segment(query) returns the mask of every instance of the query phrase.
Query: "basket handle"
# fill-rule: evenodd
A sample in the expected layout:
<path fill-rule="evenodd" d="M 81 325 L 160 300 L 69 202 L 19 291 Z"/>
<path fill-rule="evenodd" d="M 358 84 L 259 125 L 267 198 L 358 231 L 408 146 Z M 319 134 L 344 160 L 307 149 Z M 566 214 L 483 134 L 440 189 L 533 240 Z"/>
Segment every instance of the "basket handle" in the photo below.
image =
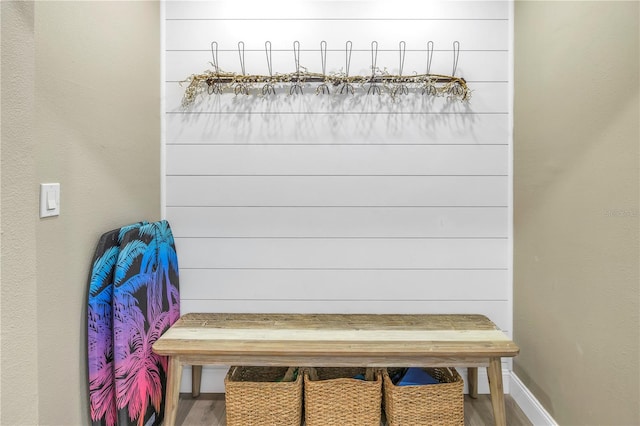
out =
<path fill-rule="evenodd" d="M 304 374 L 306 374 L 309 378 L 310 380 L 315 381 L 319 380 L 316 368 L 312 367 L 308 367 L 304 369 Z"/>
<path fill-rule="evenodd" d="M 376 374 L 378 371 L 378 369 L 376 368 L 371 367 L 367 367 L 365 371 L 365 380 L 368 381 L 374 381 L 375 379 Z"/>
<path fill-rule="evenodd" d="M 231 369 L 229 376 L 230 377 L 235 377 L 235 375 L 237 371 L 240 366 L 232 366 Z"/>
<path fill-rule="evenodd" d="M 365 381 L 375 381 L 375 377 L 380 373 L 380 369 L 376 367 L 367 367 L 365 371 Z M 312 367 L 304 368 L 303 372 L 308 376 L 310 380 L 315 381 L 319 380 L 316 368 Z"/>
<path fill-rule="evenodd" d="M 444 375 L 441 379 L 437 378 L 441 383 L 451 383 L 455 382 L 456 376 L 458 376 L 457 370 L 453 367 L 439 367 L 439 369 L 443 371 Z"/>
<path fill-rule="evenodd" d="M 295 373 L 296 373 L 297 367 L 288 367 L 288 368 L 282 380 L 282 382 L 293 382 Z"/>

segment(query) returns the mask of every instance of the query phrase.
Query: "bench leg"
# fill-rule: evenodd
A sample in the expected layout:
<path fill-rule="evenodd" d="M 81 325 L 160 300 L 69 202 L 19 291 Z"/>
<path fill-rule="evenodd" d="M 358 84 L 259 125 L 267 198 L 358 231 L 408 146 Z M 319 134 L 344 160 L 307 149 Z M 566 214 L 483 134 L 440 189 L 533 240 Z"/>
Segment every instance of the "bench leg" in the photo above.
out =
<path fill-rule="evenodd" d="M 197 398 L 200 394 L 201 387 L 202 367 L 201 365 L 192 365 L 192 397 Z"/>
<path fill-rule="evenodd" d="M 469 396 L 472 398 L 477 399 L 478 395 L 478 371 L 477 367 L 468 367 L 467 372 L 467 376 Z"/>
<path fill-rule="evenodd" d="M 488 368 L 487 367 L 489 382 L 495 425 L 498 426 L 506 426 L 506 416 L 504 398 L 502 375 L 502 370 L 501 359 L 498 357 L 491 357 Z"/>
<path fill-rule="evenodd" d="M 169 364 L 167 380 L 166 397 L 165 409 L 163 425 L 166 426 L 174 426 L 176 421 L 177 411 L 179 399 L 179 393 L 182 374 L 182 364 L 177 357 L 169 357 Z"/>

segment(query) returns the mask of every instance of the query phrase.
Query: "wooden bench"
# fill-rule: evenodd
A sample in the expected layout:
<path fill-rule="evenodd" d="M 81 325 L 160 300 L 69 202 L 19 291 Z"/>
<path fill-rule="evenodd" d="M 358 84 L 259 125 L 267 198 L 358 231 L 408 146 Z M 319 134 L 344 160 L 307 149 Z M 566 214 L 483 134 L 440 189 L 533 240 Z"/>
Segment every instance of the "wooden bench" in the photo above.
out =
<path fill-rule="evenodd" d="M 164 425 L 175 425 L 183 365 L 207 365 L 350 366 L 384 367 L 393 366 L 468 367 L 469 394 L 473 397 L 477 397 L 477 367 L 487 367 L 495 425 L 506 425 L 502 378 L 501 357 L 514 357 L 520 349 L 484 315 L 390 315 L 360 314 L 223 314 L 193 313 L 182 316 L 152 347 L 155 353 L 169 357 L 169 363 Z M 199 387 L 200 368 L 196 368 L 194 390 Z"/>

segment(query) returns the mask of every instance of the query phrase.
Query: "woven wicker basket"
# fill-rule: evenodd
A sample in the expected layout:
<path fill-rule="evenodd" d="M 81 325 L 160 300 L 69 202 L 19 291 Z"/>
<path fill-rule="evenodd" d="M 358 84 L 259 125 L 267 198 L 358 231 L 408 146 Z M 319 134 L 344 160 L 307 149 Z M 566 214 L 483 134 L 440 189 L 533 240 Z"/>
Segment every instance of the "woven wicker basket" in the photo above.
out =
<path fill-rule="evenodd" d="M 294 381 L 287 381 L 293 379 L 294 369 L 285 367 L 237 367 L 231 367 L 225 378 L 225 398 L 227 426 L 300 426 L 302 418 L 302 387 L 303 383 L 302 374 L 298 374 Z"/>
<path fill-rule="evenodd" d="M 426 426 L 437 425 L 442 426 L 449 425 L 464 426 L 464 411 L 463 380 L 454 368 L 425 368 L 424 370 L 441 383 L 435 384 L 412 386 L 397 386 L 392 383 L 388 370 L 383 370 L 384 405 L 388 426 Z"/>
<path fill-rule="evenodd" d="M 379 371 L 365 368 L 326 368 L 307 369 L 304 372 L 304 386 L 305 418 L 306 426 L 380 426 L 382 393 L 382 379 Z M 360 374 L 365 375 L 368 380 L 363 380 L 352 378 Z"/>

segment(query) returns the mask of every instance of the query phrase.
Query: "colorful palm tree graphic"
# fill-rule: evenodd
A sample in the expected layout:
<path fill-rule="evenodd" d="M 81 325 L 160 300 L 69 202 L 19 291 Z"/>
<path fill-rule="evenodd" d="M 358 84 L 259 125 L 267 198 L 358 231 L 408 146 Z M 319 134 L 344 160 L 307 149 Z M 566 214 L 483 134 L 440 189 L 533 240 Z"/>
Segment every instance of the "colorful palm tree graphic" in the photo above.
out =
<path fill-rule="evenodd" d="M 118 247 L 114 246 L 107 249 L 103 255 L 94 262 L 91 278 L 89 294 L 88 315 L 89 374 L 89 395 L 91 402 L 91 419 L 95 422 L 100 422 L 109 426 L 114 426 L 116 421 L 115 398 L 113 384 L 113 363 L 112 320 L 112 285 L 113 271 L 118 255 Z"/>
<path fill-rule="evenodd" d="M 132 229 L 140 227 L 143 223 L 138 223 L 105 233 L 100 240 L 95 254 L 90 277 L 88 303 L 88 363 L 89 383 L 90 415 L 93 423 L 99 425 L 114 426 L 117 421 L 117 416 L 114 387 L 113 344 L 113 318 L 112 303 L 114 270 L 119 256 L 119 246 L 125 233 Z"/>
<path fill-rule="evenodd" d="M 166 376 L 167 359 L 152 353 L 152 344 L 179 318 L 178 266 L 173 237 L 168 222 L 160 221 L 129 232 L 124 238 L 123 243 L 115 273 L 113 301 L 115 346 L 114 354 L 116 367 L 115 372 L 116 404 L 118 410 L 125 410 L 128 419 L 119 418 L 124 424 L 126 420 L 136 421 L 139 426 L 143 426 L 148 419 L 147 413 L 151 405 L 156 413 L 156 425 L 162 418 L 161 408 Z"/>

